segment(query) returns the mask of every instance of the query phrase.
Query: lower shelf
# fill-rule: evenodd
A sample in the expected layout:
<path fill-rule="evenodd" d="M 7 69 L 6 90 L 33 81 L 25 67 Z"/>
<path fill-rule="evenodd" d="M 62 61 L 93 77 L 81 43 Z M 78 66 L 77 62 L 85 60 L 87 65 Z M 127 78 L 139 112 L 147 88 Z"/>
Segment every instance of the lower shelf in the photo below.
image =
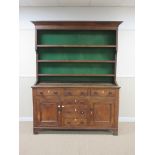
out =
<path fill-rule="evenodd" d="M 58 76 L 54 75 L 56 76 L 40 76 L 38 77 L 38 81 L 36 82 L 41 83 L 93 83 L 91 82 L 96 83 L 115 83 L 114 79 L 116 78 L 112 76 L 108 77 L 109 76 Z"/>

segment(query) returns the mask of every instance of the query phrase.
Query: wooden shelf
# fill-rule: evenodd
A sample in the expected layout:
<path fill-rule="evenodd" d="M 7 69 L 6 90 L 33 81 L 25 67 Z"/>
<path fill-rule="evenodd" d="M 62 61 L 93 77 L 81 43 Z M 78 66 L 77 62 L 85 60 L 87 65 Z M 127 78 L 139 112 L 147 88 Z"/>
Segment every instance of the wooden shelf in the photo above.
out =
<path fill-rule="evenodd" d="M 91 76 L 92 77 L 94 76 L 97 77 L 95 76 L 99 77 L 97 76 L 103 77 L 101 76 L 106 77 L 113 77 L 116 75 L 112 74 L 38 74 L 38 76 L 43 76 L 41 77 L 46 76 L 76 76 L 74 77 L 79 76 Z"/>
<path fill-rule="evenodd" d="M 76 48 L 80 47 L 78 48 L 83 47 L 87 47 L 85 48 L 89 47 L 91 48 L 92 47 L 97 48 L 95 47 L 102 48 L 100 47 L 105 48 L 114 48 L 117 46 L 115 45 L 35 45 L 38 47 L 46 47 L 44 48 L 53 47 L 71 47 L 69 48 L 76 47 Z"/>
<path fill-rule="evenodd" d="M 50 62 L 48 63 L 53 62 L 57 63 L 61 62 L 59 63 L 64 62 L 71 62 L 80 63 L 84 63 L 82 62 L 87 63 L 87 62 L 90 63 L 88 62 L 93 63 L 114 63 L 117 61 L 113 60 L 37 60 L 37 62 Z"/>

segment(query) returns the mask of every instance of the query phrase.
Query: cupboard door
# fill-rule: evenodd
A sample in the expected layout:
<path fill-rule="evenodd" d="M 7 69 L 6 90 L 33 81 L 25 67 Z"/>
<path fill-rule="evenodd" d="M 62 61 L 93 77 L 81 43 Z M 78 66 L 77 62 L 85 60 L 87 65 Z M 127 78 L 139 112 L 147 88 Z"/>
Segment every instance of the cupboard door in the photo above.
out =
<path fill-rule="evenodd" d="M 59 114 L 57 110 L 58 105 L 56 101 L 53 101 L 49 99 L 38 98 L 36 101 L 36 109 L 37 107 L 36 111 L 37 109 L 36 115 L 38 124 L 37 122 L 37 124 L 40 126 L 58 126 L 59 122 Z"/>
<path fill-rule="evenodd" d="M 93 123 L 95 126 L 106 127 L 112 127 L 114 122 L 114 102 L 106 101 L 108 102 L 100 100 L 98 102 L 97 100 L 93 102 Z"/>

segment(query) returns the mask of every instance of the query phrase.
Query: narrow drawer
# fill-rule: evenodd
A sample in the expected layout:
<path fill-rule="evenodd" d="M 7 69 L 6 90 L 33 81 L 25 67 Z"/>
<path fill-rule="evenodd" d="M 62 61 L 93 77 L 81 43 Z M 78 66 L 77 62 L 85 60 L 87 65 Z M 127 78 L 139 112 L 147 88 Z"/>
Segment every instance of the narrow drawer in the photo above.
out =
<path fill-rule="evenodd" d="M 88 90 L 84 88 L 65 88 L 64 91 L 64 96 L 88 96 Z"/>
<path fill-rule="evenodd" d="M 95 103 L 100 104 L 114 104 L 115 102 L 115 98 L 111 97 L 113 98 L 109 97 L 104 98 L 106 97 L 92 97 L 91 101 L 89 102 L 92 104 L 97 104 Z"/>
<path fill-rule="evenodd" d="M 72 105 L 72 104 L 79 105 L 84 105 L 89 103 L 87 98 L 81 97 L 83 98 L 77 97 L 73 97 L 70 96 L 66 97 L 62 97 L 61 100 L 63 104 Z"/>
<path fill-rule="evenodd" d="M 83 126 L 87 125 L 87 119 L 81 118 L 65 118 L 63 121 L 63 125 L 66 126 L 70 126 L 68 127 L 73 126 Z"/>
<path fill-rule="evenodd" d="M 71 105 L 75 104 L 75 100 L 76 101 L 74 97 L 62 97 L 61 100 L 64 105 Z"/>
<path fill-rule="evenodd" d="M 97 96 L 110 97 L 115 97 L 116 93 L 116 90 L 112 89 L 106 89 L 98 88 L 94 88 L 96 89 L 91 89 L 91 96 Z"/>
<path fill-rule="evenodd" d="M 41 95 L 52 96 L 62 95 L 62 89 L 56 88 L 38 88 L 36 91 L 37 95 Z"/>

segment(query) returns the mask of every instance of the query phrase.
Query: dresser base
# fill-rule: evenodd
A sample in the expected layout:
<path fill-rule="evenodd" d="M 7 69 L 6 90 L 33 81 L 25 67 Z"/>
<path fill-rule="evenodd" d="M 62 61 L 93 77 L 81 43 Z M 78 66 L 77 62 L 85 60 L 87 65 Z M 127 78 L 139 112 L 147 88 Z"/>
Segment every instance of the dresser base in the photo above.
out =
<path fill-rule="evenodd" d="M 82 128 L 84 129 L 80 128 L 69 129 L 67 128 L 44 128 L 46 127 L 39 128 L 41 127 L 37 127 L 33 129 L 33 134 L 37 134 L 48 131 L 85 131 L 83 132 L 88 131 L 93 131 L 91 132 L 99 131 L 108 132 L 109 133 L 110 132 L 115 136 L 119 135 L 118 134 L 118 129 L 114 129 L 108 128 L 110 129 L 105 129 L 99 128 L 93 129 L 89 128 L 91 129 Z"/>
<path fill-rule="evenodd" d="M 93 84 L 47 84 L 41 85 L 43 84 L 39 84 L 32 87 L 33 89 L 33 127 L 34 125 L 33 133 L 36 134 L 40 133 L 42 131 L 47 131 L 47 130 L 51 131 L 55 130 L 60 131 L 107 131 L 105 130 L 111 131 L 113 135 L 118 135 L 118 118 L 119 100 L 118 102 L 119 96 L 119 87 L 115 85 Z"/>

